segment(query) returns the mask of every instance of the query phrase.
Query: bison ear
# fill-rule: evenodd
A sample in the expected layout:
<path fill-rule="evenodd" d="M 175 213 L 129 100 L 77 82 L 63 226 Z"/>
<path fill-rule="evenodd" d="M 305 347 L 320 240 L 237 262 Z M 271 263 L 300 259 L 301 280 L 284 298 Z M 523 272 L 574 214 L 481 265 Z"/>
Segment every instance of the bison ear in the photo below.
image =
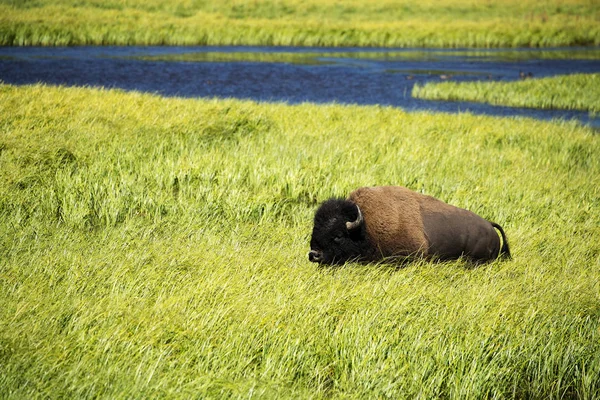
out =
<path fill-rule="evenodd" d="M 358 215 L 355 221 L 350 221 L 346 222 L 346 226 L 349 231 L 355 230 L 361 226 L 364 220 L 360 209 L 357 204 L 356 206 L 356 210 L 357 208 Z"/>

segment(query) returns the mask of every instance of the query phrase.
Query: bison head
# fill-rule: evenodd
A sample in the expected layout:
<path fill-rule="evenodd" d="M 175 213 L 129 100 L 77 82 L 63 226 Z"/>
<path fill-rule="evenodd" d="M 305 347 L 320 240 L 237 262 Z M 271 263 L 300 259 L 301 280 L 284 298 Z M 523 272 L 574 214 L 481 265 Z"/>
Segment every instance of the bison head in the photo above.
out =
<path fill-rule="evenodd" d="M 342 264 L 348 261 L 364 259 L 368 252 L 369 244 L 367 240 L 363 217 L 359 208 L 355 203 L 347 200 L 332 199 L 323 203 L 316 212 L 314 219 L 314 226 L 310 244 L 311 250 L 308 255 L 310 261 L 322 264 Z"/>

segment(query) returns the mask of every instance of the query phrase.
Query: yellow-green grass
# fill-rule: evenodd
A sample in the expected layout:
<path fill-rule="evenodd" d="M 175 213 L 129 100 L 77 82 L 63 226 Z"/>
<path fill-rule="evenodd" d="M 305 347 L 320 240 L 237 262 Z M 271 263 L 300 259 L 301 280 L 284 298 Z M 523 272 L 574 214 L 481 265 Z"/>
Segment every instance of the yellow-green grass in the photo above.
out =
<path fill-rule="evenodd" d="M 600 136 L 579 124 L 479 116 L 411 113 L 388 107 L 264 104 L 231 100 L 168 99 L 150 95 L 109 90 L 2 85 L 0 93 L 0 398 L 456 398 L 599 398 L 600 385 Z M 333 196 L 344 196 L 355 187 L 397 183 L 472 210 L 505 227 L 515 259 L 474 268 L 462 261 L 442 263 L 415 262 L 399 269 L 389 265 L 348 265 L 338 268 L 319 268 L 306 260 L 313 214 L 319 202 Z"/>
<path fill-rule="evenodd" d="M 35 1 L 1 0 L 0 5 L 0 45 L 222 45 L 371 46 L 418 47 L 491 47 L 600 45 L 600 5 L 590 0 L 550 0 L 542 2 L 535 0 L 441 0 L 437 1 L 385 0 L 375 2 L 364 0 L 339 1 L 335 0 L 260 0 L 251 2 L 236 0 L 215 1 L 163 0 L 39 0 Z"/>
<path fill-rule="evenodd" d="M 547 109 L 572 109 L 596 112 L 600 111 L 600 74 L 574 74 L 536 79 L 528 79 L 510 82 L 451 82 L 418 84 L 413 87 L 412 96 L 419 98 L 433 100 L 468 101 L 488 103 L 498 105 Z"/>
<path fill-rule="evenodd" d="M 448 57 L 463 57 L 468 60 L 473 59 L 485 61 L 510 61 L 535 59 L 600 59 L 600 48 L 574 48 L 567 50 L 522 50 L 518 49 L 512 50 L 468 50 L 464 51 L 458 50 L 414 50 L 408 49 L 400 51 L 342 51 L 293 51 L 285 50 L 269 52 L 261 51 L 207 51 L 141 56 L 133 56 L 139 59 L 157 61 L 220 62 L 274 62 L 304 64 L 323 64 L 330 63 L 336 59 L 341 58 L 389 60 L 430 60 L 441 61 Z"/>

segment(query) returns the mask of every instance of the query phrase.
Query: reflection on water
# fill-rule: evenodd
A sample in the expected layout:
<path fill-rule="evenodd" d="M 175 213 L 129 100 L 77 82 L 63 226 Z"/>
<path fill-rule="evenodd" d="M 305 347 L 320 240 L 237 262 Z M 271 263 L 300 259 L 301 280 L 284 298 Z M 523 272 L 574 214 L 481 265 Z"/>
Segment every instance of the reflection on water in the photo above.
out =
<path fill-rule="evenodd" d="M 519 79 L 521 75 L 541 77 L 565 74 L 600 72 L 600 48 L 547 49 L 441 50 L 405 49 L 251 47 L 70 47 L 66 48 L 0 47 L 0 81 L 13 84 L 45 83 L 84 86 L 98 86 L 150 92 L 166 96 L 199 97 L 229 97 L 267 101 L 367 104 L 392 105 L 409 110 L 428 110 L 454 113 L 468 111 L 473 113 L 509 116 L 526 116 L 544 119 L 559 118 L 576 119 L 600 128 L 600 118 L 579 111 L 541 110 L 493 106 L 479 103 L 430 101 L 412 98 L 410 94 L 414 85 L 451 79 L 457 81 L 489 80 L 508 81 Z"/>

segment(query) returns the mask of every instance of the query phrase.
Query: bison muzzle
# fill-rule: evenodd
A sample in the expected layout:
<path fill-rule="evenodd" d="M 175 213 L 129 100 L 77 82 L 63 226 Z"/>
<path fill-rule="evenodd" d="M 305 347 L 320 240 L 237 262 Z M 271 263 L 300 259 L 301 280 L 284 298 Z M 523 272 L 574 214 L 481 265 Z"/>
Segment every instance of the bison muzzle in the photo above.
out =
<path fill-rule="evenodd" d="M 509 246 L 503 229 L 497 224 L 486 220 L 470 211 L 447 204 L 433 197 L 414 192 L 406 188 L 397 186 L 386 186 L 382 187 L 363 187 L 352 192 L 347 199 L 331 199 L 324 202 L 316 212 L 308 257 L 310 261 L 322 264 L 341 264 L 350 261 L 373 262 L 396 258 L 402 260 L 412 257 L 420 257 L 439 260 L 451 260 L 463 257 L 475 263 L 484 263 L 500 257 L 510 258 Z"/>

